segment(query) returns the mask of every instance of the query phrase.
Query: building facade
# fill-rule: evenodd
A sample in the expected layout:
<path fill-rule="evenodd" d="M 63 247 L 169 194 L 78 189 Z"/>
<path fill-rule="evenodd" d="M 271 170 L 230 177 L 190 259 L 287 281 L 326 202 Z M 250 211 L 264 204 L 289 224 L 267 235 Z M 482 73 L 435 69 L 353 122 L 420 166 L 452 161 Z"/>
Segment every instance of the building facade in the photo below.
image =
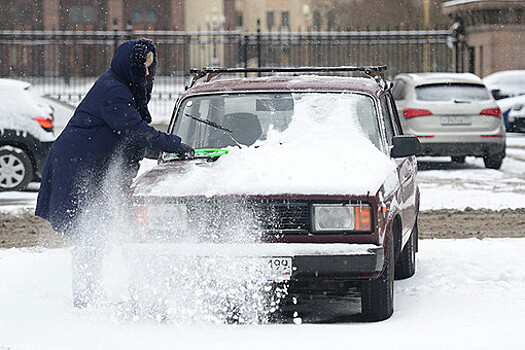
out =
<path fill-rule="evenodd" d="M 525 1 L 518 1 L 469 0 L 464 1 L 450 1 L 443 4 L 443 12 L 453 21 L 458 40 L 455 46 L 456 54 L 459 58 L 459 62 L 463 65 L 460 70 L 474 73 L 482 77 L 497 71 L 513 69 L 525 69 L 525 10 Z"/>

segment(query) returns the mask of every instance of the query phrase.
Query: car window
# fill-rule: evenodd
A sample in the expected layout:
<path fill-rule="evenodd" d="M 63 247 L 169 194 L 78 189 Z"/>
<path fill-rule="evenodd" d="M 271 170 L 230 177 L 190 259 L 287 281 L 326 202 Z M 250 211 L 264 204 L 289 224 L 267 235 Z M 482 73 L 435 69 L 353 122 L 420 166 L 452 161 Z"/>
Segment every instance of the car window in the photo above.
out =
<path fill-rule="evenodd" d="M 235 141 L 248 146 L 267 139 L 270 133 L 281 133 L 289 128 L 294 118 L 301 118 L 308 113 L 310 118 L 319 118 L 313 122 L 325 123 L 335 128 L 346 127 L 357 132 L 370 140 L 377 148 L 382 149 L 381 137 L 379 130 L 377 114 L 374 102 L 371 97 L 359 94 L 343 93 L 286 93 L 222 94 L 190 97 L 184 100 L 178 112 L 173 131 L 195 149 L 210 148 L 221 148 L 229 146 L 235 146 Z M 222 127 L 232 131 L 233 141 L 226 131 L 202 122 L 203 120 L 218 124 Z"/>
<path fill-rule="evenodd" d="M 387 96 L 386 100 L 390 114 L 391 119 L 394 133 L 395 135 L 399 135 L 402 134 L 400 125 L 397 116 L 396 118 L 397 112 L 392 99 L 392 96 Z"/>
<path fill-rule="evenodd" d="M 417 100 L 426 101 L 452 101 L 456 100 L 479 101 L 491 100 L 491 96 L 484 85 L 459 83 L 440 83 L 438 84 L 430 84 L 417 86 L 415 90 Z"/>
<path fill-rule="evenodd" d="M 394 82 L 394 85 L 392 89 L 392 95 L 395 100 L 401 100 L 405 99 L 406 93 L 407 84 L 404 80 L 400 79 L 396 79 Z"/>
<path fill-rule="evenodd" d="M 385 95 L 380 98 L 381 105 L 382 115 L 385 127 L 385 129 L 387 141 L 390 146 L 392 145 L 392 139 L 394 135 L 393 127 L 392 125 L 389 108 L 387 103 L 386 100 Z"/>

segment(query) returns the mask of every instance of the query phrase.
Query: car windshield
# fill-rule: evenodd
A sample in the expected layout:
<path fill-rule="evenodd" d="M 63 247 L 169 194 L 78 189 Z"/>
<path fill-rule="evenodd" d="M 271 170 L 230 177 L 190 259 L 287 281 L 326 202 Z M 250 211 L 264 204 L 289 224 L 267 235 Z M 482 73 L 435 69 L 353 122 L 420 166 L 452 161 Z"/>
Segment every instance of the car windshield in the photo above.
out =
<path fill-rule="evenodd" d="M 293 120 L 309 117 L 304 114 L 310 114 L 319 119 L 314 121 L 333 128 L 349 128 L 368 138 L 377 148 L 382 149 L 375 105 L 372 98 L 364 95 L 347 93 L 287 93 L 221 94 L 191 97 L 186 99 L 179 110 L 174 127 L 173 133 L 181 137 L 183 141 L 196 149 L 222 148 L 230 146 L 256 146 L 267 139 L 270 134 L 282 133 L 289 128 Z M 307 137 L 310 130 L 306 129 L 303 137 Z"/>
<path fill-rule="evenodd" d="M 417 100 L 426 101 L 482 101 L 490 100 L 491 96 L 485 86 L 477 84 L 453 83 L 442 83 L 436 84 L 421 85 L 415 88 Z"/>

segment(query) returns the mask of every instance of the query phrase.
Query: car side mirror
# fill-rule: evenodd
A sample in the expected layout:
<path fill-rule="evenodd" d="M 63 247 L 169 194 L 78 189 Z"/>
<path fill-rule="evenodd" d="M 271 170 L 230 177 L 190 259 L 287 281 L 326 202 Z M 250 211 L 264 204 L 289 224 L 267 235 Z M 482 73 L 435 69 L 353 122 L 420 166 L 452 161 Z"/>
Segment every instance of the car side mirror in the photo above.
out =
<path fill-rule="evenodd" d="M 145 154 L 145 158 L 149 159 L 153 159 L 156 160 L 160 157 L 161 151 L 156 150 L 147 148 Z"/>
<path fill-rule="evenodd" d="M 391 157 L 398 158 L 418 155 L 421 151 L 421 145 L 419 140 L 417 137 L 410 135 L 402 135 L 398 136 L 394 136 L 392 142 L 393 140 L 393 146 L 391 150 Z"/>

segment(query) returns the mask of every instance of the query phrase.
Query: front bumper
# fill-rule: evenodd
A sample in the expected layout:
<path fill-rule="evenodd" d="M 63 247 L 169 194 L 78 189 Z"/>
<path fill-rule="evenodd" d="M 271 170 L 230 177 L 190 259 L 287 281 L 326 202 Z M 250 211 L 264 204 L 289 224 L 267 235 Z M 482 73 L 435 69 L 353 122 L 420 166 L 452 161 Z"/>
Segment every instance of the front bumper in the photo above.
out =
<path fill-rule="evenodd" d="M 291 281 L 299 281 L 315 279 L 339 279 L 343 280 L 375 277 L 383 269 L 384 261 L 384 247 L 370 244 L 344 244 L 340 243 L 326 244 L 278 243 L 250 244 L 182 244 L 170 243 L 164 244 L 135 243 L 126 245 L 125 250 L 127 258 L 132 258 L 137 261 L 151 261 L 155 259 L 161 259 L 165 265 L 173 258 L 173 263 L 190 262 L 192 258 L 205 259 L 215 264 L 219 261 L 234 261 L 238 262 L 245 258 L 247 262 L 260 258 L 287 257 L 292 258 L 292 272 L 290 277 Z"/>

